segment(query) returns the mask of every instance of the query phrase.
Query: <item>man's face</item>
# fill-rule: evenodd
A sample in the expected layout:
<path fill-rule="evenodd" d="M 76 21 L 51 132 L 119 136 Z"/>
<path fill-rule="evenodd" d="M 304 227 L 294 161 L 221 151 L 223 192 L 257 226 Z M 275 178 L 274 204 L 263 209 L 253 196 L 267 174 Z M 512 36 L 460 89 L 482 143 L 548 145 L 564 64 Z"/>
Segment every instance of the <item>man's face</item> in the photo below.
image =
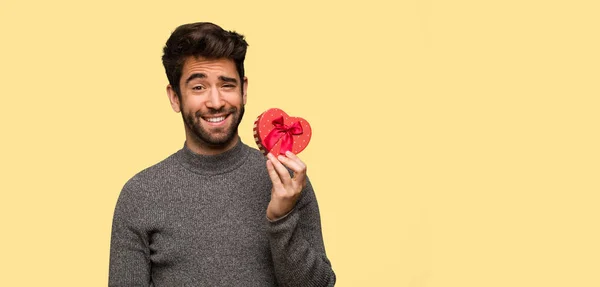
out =
<path fill-rule="evenodd" d="M 202 148 L 219 149 L 226 149 L 236 143 L 237 130 L 243 116 L 246 99 L 245 95 L 247 80 L 240 81 L 235 64 L 231 59 L 225 59 L 209 60 L 202 58 L 188 57 L 184 63 L 180 84 L 180 99 L 173 99 L 174 90 L 169 92 L 173 109 L 177 111 L 181 111 L 185 126 L 188 140 L 192 140 Z M 242 85 L 244 89 L 244 95 L 242 95 Z"/>

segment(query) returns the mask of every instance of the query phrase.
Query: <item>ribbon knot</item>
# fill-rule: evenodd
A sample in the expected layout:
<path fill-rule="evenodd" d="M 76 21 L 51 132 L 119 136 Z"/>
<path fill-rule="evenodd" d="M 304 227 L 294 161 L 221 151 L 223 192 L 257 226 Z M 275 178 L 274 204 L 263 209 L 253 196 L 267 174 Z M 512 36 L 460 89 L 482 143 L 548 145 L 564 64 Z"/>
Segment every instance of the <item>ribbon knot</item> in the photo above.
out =
<path fill-rule="evenodd" d="M 293 144 L 293 135 L 299 135 L 303 133 L 303 129 L 299 121 L 292 122 L 291 125 L 284 125 L 283 115 L 271 121 L 274 127 L 265 138 L 264 142 L 265 142 L 264 146 L 268 153 L 281 138 L 281 144 L 279 153 L 283 155 L 287 151 L 291 151 Z"/>

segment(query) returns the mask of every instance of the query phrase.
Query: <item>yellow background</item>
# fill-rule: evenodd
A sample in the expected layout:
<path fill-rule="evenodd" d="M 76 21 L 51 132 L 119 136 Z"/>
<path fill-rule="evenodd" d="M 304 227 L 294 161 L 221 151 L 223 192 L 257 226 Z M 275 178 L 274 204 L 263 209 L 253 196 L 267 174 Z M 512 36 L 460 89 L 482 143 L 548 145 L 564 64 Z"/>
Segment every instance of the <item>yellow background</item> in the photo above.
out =
<path fill-rule="evenodd" d="M 150 1 L 28 1 L 0 0 L 0 66 L 1 96 L 0 265 L 2 286 L 107 286 L 111 217 L 120 188 L 135 173 L 163 159 L 183 145 L 184 135 L 180 115 L 172 112 L 165 91 L 167 80 L 160 60 L 162 48 L 171 31 L 184 22 L 211 21 L 245 35 L 250 45 L 247 57 L 249 95 L 245 121 L 240 125 L 242 139 L 252 146 L 251 125 L 256 115 L 273 106 L 309 120 L 315 132 L 311 144 L 301 155 L 307 164 L 321 207 L 325 244 L 341 286 L 600 286 L 599 175 L 600 17 L 597 1 L 308 1 L 293 3 L 259 1 L 170 1 L 154 4 Z"/>

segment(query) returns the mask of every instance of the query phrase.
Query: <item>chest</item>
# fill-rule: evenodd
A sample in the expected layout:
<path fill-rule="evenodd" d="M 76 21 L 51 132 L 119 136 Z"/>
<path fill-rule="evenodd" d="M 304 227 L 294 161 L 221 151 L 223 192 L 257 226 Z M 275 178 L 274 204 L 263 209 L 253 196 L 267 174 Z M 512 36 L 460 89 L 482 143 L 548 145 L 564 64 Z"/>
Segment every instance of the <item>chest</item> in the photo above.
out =
<path fill-rule="evenodd" d="M 241 266 L 262 266 L 270 264 L 270 249 L 267 235 L 265 213 L 270 197 L 270 184 L 262 180 L 258 180 L 241 183 L 221 178 L 196 178 L 170 184 L 160 192 L 147 208 L 152 209 L 155 217 L 149 220 L 152 224 L 148 231 L 150 258 L 154 266 L 161 268 L 177 269 L 188 272 L 196 272 L 204 268 L 211 268 L 201 273 L 235 272 Z"/>

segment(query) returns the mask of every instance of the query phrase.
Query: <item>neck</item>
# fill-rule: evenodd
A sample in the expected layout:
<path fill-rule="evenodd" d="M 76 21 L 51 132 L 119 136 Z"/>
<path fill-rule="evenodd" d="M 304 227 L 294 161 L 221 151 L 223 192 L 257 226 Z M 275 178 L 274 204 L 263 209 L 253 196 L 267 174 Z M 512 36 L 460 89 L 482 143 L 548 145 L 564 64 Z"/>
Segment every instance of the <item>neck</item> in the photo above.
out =
<path fill-rule="evenodd" d="M 186 132 L 186 144 L 187 148 L 197 154 L 202 155 L 217 155 L 225 152 L 231 149 L 238 143 L 239 139 L 239 135 L 236 134 L 230 141 L 222 145 L 216 145 L 218 146 L 208 144 L 200 140 Z"/>
<path fill-rule="evenodd" d="M 182 149 L 176 153 L 176 156 L 182 165 L 195 173 L 209 175 L 221 174 L 235 169 L 245 162 L 245 160 L 251 150 L 248 146 L 244 145 L 240 138 L 232 148 L 221 153 L 214 155 L 199 154 L 190 149 L 189 146 L 195 146 L 189 144 L 187 141 Z"/>

